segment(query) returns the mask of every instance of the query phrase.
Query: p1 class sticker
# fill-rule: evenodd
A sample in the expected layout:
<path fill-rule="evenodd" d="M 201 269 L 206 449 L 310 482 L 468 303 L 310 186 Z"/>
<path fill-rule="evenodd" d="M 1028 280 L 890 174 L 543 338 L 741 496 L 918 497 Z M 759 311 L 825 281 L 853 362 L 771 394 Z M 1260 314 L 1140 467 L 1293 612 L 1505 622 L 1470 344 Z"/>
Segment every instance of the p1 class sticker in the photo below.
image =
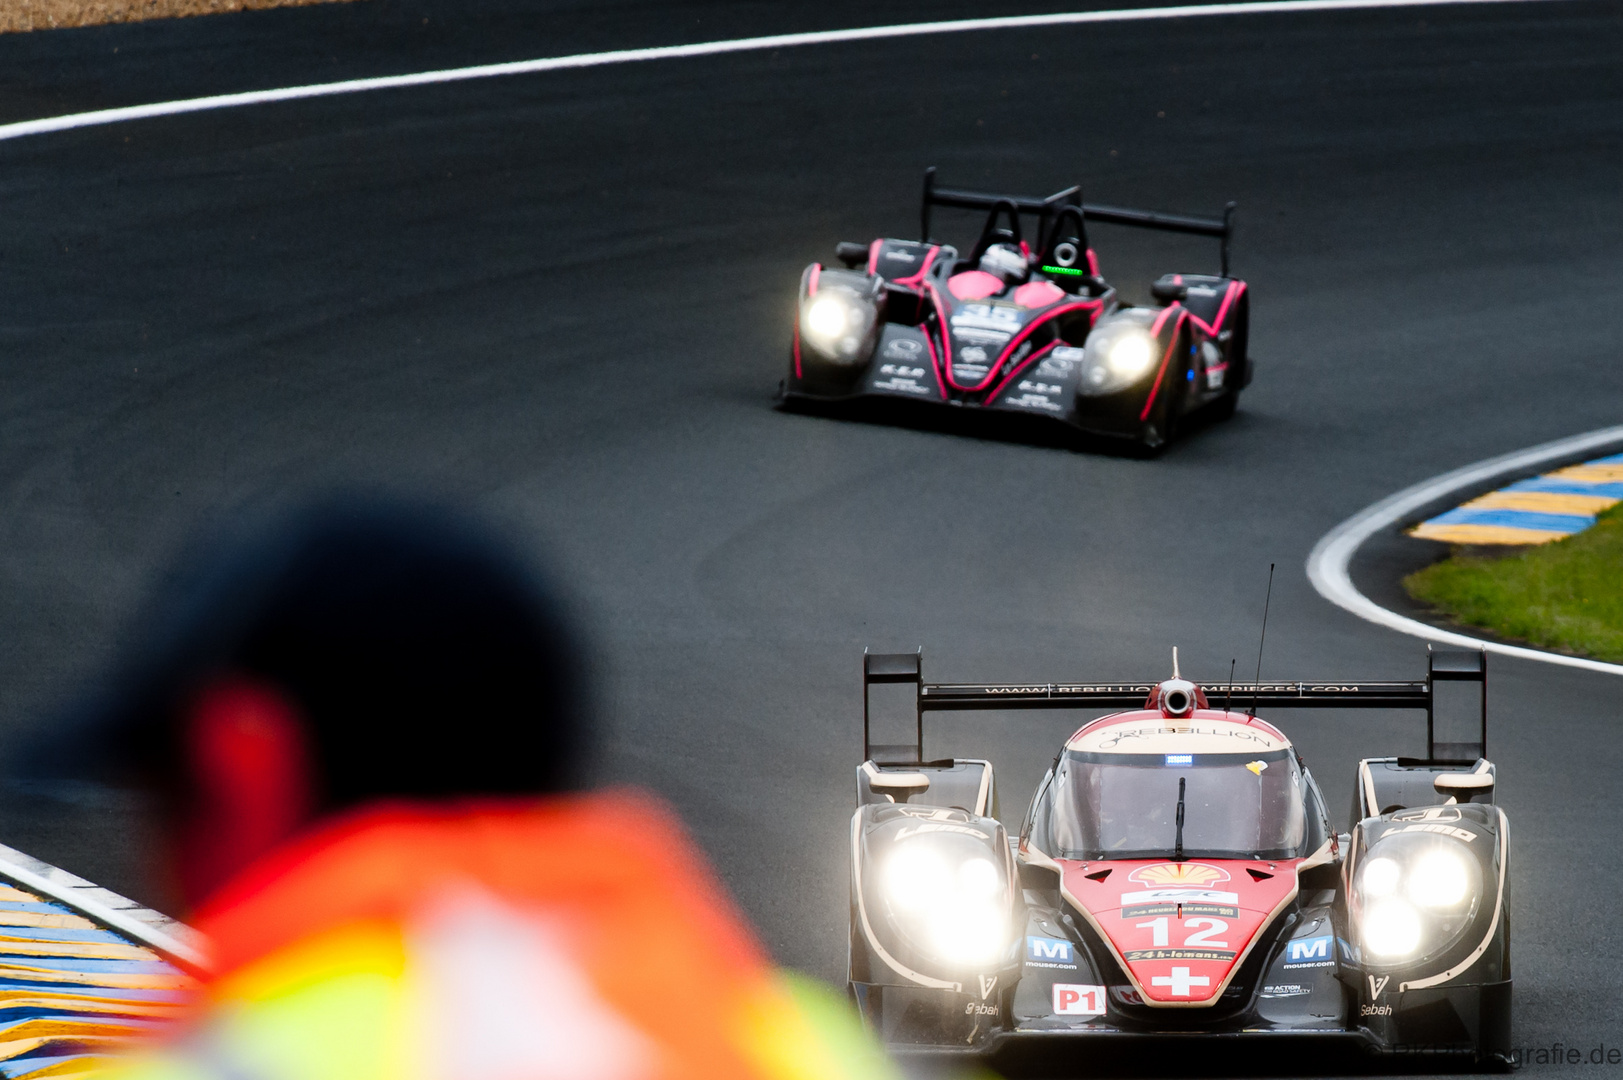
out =
<path fill-rule="evenodd" d="M 1101 985 L 1056 984 L 1052 986 L 1053 1000 L 1053 1011 L 1054 1015 L 1075 1016 L 1095 1016 L 1104 1014 L 1105 988 Z"/>

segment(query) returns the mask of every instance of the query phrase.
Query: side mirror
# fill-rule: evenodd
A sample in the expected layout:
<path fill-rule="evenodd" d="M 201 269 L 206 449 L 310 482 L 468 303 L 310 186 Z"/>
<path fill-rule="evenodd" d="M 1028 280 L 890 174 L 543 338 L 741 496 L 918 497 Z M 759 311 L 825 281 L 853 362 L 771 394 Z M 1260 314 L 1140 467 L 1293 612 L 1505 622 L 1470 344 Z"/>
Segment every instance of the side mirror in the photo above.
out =
<path fill-rule="evenodd" d="M 1473 796 L 1490 794 L 1494 790 L 1495 780 L 1493 774 L 1486 772 L 1443 772 L 1435 775 L 1433 779 L 1433 787 L 1440 795 L 1453 796 L 1459 803 L 1472 802 Z"/>
<path fill-rule="evenodd" d="M 922 772 L 878 772 L 869 778 L 869 788 L 876 793 L 891 796 L 895 802 L 906 803 L 911 797 L 925 792 L 930 786 L 929 777 Z"/>
<path fill-rule="evenodd" d="M 1151 287 L 1151 293 L 1155 300 L 1162 304 L 1169 304 L 1182 301 L 1187 298 L 1188 292 L 1187 283 L 1175 282 L 1169 277 L 1164 277 L 1154 282 Z"/>
<path fill-rule="evenodd" d="M 854 269 L 860 265 L 865 265 L 868 261 L 870 246 L 866 244 L 851 242 L 839 242 L 836 247 L 836 258 L 848 268 Z"/>

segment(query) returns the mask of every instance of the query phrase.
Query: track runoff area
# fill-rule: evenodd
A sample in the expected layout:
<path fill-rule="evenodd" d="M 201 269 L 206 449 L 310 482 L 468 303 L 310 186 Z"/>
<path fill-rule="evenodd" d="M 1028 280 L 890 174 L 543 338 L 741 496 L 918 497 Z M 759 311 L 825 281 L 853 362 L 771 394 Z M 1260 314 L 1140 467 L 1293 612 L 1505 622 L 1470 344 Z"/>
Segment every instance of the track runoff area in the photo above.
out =
<path fill-rule="evenodd" d="M 18 1077 L 60 1074 L 68 1063 L 57 1050 L 68 1042 L 109 1050 L 144 1026 L 159 1022 L 189 982 L 183 931 L 156 936 L 121 921 L 117 905 L 101 904 L 67 890 L 41 887 L 62 872 L 38 865 L 29 871 L 25 856 L 0 865 L 0 875 L 14 882 L 0 901 L 6 944 L 0 947 L 0 976 L 13 1019 L 53 1032 L 52 1024 L 69 1024 L 68 1038 L 16 1029 L 13 1045 L 22 1047 L 7 1075 Z M 1562 2 L 1558 0 L 1433 0 L 1429 2 L 1304 0 L 1282 3 L 1237 4 L 1077 13 L 1072 15 L 969 20 L 766 37 L 660 48 L 598 53 L 192 99 L 21 122 L 0 127 L 0 139 L 15 139 L 132 121 L 322 97 L 585 68 L 854 41 L 1094 23 L 1225 17 L 1259 17 L 1267 14 L 1510 3 Z M 29 872 L 38 875 L 34 890 L 27 887 Z"/>

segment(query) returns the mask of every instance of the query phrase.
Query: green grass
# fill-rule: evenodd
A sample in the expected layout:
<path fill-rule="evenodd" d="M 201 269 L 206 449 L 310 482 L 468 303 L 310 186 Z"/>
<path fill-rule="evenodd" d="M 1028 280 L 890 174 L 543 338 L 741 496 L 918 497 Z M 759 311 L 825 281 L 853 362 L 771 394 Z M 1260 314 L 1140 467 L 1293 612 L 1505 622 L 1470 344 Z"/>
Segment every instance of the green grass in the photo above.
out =
<path fill-rule="evenodd" d="M 1404 584 L 1410 595 L 1468 626 L 1482 628 L 1502 638 L 1525 641 L 1541 647 L 1623 663 L 1623 508 L 1622 504 L 1600 515 L 1595 526 L 1572 537 L 1500 557 L 1474 555 L 1459 550 L 1449 558 L 1406 577 Z"/>

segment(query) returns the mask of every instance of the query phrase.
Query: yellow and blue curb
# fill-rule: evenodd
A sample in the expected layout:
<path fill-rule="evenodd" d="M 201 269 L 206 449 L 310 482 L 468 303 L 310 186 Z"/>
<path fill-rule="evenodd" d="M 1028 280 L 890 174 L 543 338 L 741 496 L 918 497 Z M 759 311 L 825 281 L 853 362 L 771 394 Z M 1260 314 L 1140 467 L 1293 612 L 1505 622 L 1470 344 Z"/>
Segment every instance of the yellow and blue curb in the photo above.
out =
<path fill-rule="evenodd" d="M 0 884 L 0 1080 L 72 1080 L 97 1074 L 118 1053 L 178 1019 L 197 989 L 196 981 L 157 952 L 98 925 L 70 907 L 12 885 Z"/>
<path fill-rule="evenodd" d="M 1565 538 L 1593 526 L 1598 514 L 1623 501 L 1623 454 L 1615 454 L 1524 480 L 1476 498 L 1414 527 L 1409 534 L 1415 537 L 1457 544 L 1484 545 L 1535 545 Z"/>

